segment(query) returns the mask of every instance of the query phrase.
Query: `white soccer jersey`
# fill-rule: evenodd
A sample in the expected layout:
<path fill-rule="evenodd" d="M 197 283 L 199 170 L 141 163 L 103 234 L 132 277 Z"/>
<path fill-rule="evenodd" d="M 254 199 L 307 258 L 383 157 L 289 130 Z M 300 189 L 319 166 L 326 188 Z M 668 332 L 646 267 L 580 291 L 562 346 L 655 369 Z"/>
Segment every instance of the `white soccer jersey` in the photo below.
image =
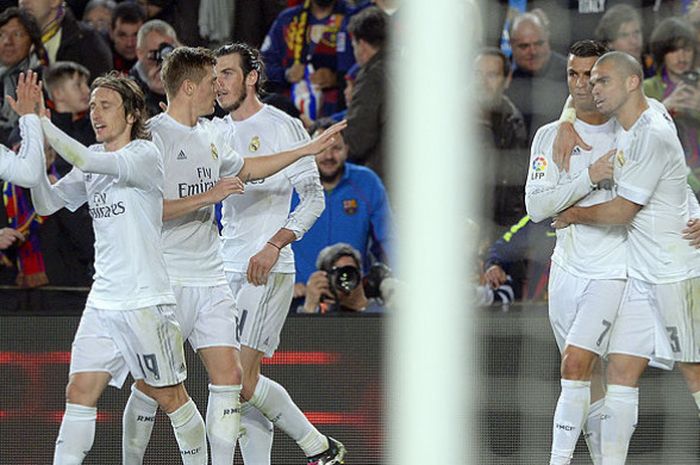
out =
<path fill-rule="evenodd" d="M 700 275 L 700 252 L 689 245 L 681 233 L 689 219 L 687 185 L 687 169 L 683 150 L 676 133 L 675 125 L 669 116 L 653 108 L 648 108 L 627 132 L 620 127 L 618 139 L 618 148 L 621 153 L 615 164 L 615 177 L 618 188 L 618 195 L 644 207 L 634 217 L 628 230 L 628 271 L 630 276 L 650 283 L 661 284 L 676 282 Z"/>
<path fill-rule="evenodd" d="M 323 193 L 316 164 L 313 157 L 304 157 L 273 176 L 246 184 L 245 194 L 241 196 L 230 196 L 222 202 L 223 241 L 222 246 L 225 270 L 229 272 L 245 272 L 250 258 L 259 251 L 272 236 L 282 227 L 292 230 L 298 240 L 311 227 L 323 210 Z M 269 105 L 264 105 L 260 111 L 243 121 L 234 121 L 230 115 L 216 121 L 220 128 L 229 135 L 229 141 L 236 151 L 246 158 L 267 155 L 291 149 L 310 140 L 300 121 Z M 282 249 L 278 260 L 271 272 L 293 273 L 295 269 L 292 248 L 288 246 Z M 299 193 L 301 201 L 295 211 L 289 214 L 291 198 L 293 188 Z"/>
<path fill-rule="evenodd" d="M 615 189 L 592 189 L 588 167 L 615 146 L 616 120 L 611 120 L 601 125 L 591 125 L 577 119 L 573 127 L 593 149 L 587 152 L 577 146 L 571 159 L 569 172 L 560 171 L 553 161 L 552 149 L 558 126 L 557 122 L 546 125 L 538 130 L 532 144 L 530 165 L 526 187 L 526 203 L 528 212 L 534 221 L 546 220 L 572 205 L 589 206 L 609 201 L 615 196 Z M 552 261 L 571 274 L 589 279 L 618 279 L 626 277 L 626 230 L 624 226 L 598 226 L 575 224 L 556 232 L 557 238 Z"/>
<path fill-rule="evenodd" d="M 106 310 L 132 310 L 160 304 L 174 304 L 175 300 L 169 283 L 161 248 L 161 239 L 163 196 L 163 165 L 156 144 L 145 140 L 134 140 L 115 153 L 119 167 L 119 177 L 87 173 L 75 168 L 53 186 L 54 191 L 62 198 L 69 210 L 74 211 L 87 201 L 95 232 L 95 277 L 87 301 L 88 306 Z M 102 144 L 89 147 L 93 151 L 104 151 Z"/>
<path fill-rule="evenodd" d="M 165 113 L 156 116 L 149 121 L 149 129 L 159 136 L 160 148 L 164 162 L 165 180 L 164 199 L 179 199 L 205 192 L 212 188 L 221 176 L 234 176 L 242 169 L 243 160 L 223 139 L 219 132 L 210 121 L 201 118 L 194 127 L 184 126 Z M 219 248 L 218 232 L 215 217 L 214 206 L 209 206 L 163 223 L 163 245 L 165 260 L 172 285 L 181 286 L 213 286 L 227 283 L 223 269 L 223 264 Z"/>

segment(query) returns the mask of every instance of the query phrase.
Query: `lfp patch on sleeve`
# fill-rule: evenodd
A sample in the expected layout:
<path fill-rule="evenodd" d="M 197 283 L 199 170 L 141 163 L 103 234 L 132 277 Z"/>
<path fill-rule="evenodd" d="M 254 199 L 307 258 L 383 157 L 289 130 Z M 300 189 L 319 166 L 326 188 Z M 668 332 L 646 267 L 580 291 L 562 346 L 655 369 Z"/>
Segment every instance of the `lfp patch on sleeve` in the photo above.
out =
<path fill-rule="evenodd" d="M 537 180 L 542 179 L 545 175 L 548 163 L 544 156 L 538 156 L 533 160 L 531 168 L 532 173 L 531 174 L 531 180 Z"/>

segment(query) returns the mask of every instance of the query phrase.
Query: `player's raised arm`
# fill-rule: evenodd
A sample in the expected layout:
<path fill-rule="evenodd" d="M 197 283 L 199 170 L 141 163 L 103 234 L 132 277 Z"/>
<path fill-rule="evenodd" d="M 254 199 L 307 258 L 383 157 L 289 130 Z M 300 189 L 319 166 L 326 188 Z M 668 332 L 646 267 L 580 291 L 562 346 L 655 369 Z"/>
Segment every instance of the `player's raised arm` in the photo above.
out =
<path fill-rule="evenodd" d="M 576 146 L 588 151 L 592 149 L 580 136 L 574 127 L 574 123 L 576 119 L 576 111 L 573 103 L 573 99 L 569 96 L 565 104 L 559 120 L 559 124 L 553 146 L 553 159 L 555 164 L 561 169 L 568 172 L 570 167 L 570 159 L 573 151 Z"/>
<path fill-rule="evenodd" d="M 7 101 L 15 112 L 20 115 L 19 125 L 21 140 L 20 151 L 17 155 L 0 145 L 0 179 L 13 183 L 22 187 L 32 187 L 38 183 L 43 170 L 36 167 L 43 166 L 43 138 L 35 104 L 36 98 L 41 98 L 41 87 L 36 73 L 30 71 L 26 73 L 21 73 L 18 79 L 16 93 L 17 97 L 16 101 L 10 95 L 6 96 Z"/>
<path fill-rule="evenodd" d="M 245 158 L 243 166 L 237 176 L 245 182 L 247 182 L 268 177 L 278 172 L 304 156 L 313 155 L 322 151 L 334 143 L 334 137 L 341 137 L 337 134 L 347 126 L 347 121 L 341 121 L 328 128 L 328 129 L 308 143 L 295 149 L 266 156 Z"/>

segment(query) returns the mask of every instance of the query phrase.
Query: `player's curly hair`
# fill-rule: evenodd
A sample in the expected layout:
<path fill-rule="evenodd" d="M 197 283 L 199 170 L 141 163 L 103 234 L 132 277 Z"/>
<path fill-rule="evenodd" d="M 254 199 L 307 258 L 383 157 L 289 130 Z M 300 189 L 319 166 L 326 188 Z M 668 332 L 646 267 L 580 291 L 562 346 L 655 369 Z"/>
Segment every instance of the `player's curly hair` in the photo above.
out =
<path fill-rule="evenodd" d="M 146 109 L 144 93 L 134 81 L 116 71 L 113 71 L 95 79 L 91 86 L 91 92 L 98 88 L 106 88 L 117 92 L 122 98 L 125 114 L 125 116 L 131 115 L 135 120 L 131 129 L 131 139 L 142 139 L 151 140 L 151 135 L 146 126 L 146 122 L 148 115 Z"/>

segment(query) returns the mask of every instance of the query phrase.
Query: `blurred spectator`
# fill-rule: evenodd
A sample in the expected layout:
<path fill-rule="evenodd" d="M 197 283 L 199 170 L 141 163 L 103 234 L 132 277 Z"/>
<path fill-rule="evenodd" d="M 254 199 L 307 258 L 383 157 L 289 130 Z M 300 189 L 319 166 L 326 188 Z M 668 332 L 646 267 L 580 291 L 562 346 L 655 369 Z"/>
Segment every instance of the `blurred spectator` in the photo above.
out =
<path fill-rule="evenodd" d="M 498 240 L 490 247 L 484 260 L 484 275 L 483 280 L 491 285 L 495 289 L 507 283 L 511 278 L 515 300 L 546 300 L 546 296 L 551 256 L 554 248 L 556 236 L 554 230 L 547 221 L 534 224 L 528 216 L 524 216 L 519 222 L 515 224 Z"/>
<path fill-rule="evenodd" d="M 132 67 L 136 64 L 137 58 L 136 48 L 138 31 L 144 23 L 146 18 L 142 8 L 138 4 L 130 2 L 122 2 L 115 8 L 109 28 L 109 35 L 111 48 L 113 55 L 113 69 L 128 74 Z"/>
<path fill-rule="evenodd" d="M 90 0 L 85 7 L 82 19 L 105 37 L 108 35 L 113 19 L 113 13 L 116 7 L 114 0 Z"/>
<path fill-rule="evenodd" d="M 323 314 L 333 312 L 381 313 L 385 309 L 376 298 L 368 298 L 364 289 L 361 271 L 361 257 L 359 252 L 348 244 L 339 243 L 324 248 L 319 254 L 316 263 L 316 271 L 310 276 L 305 288 L 305 302 L 296 309 L 297 313 L 319 313 Z"/>
<path fill-rule="evenodd" d="M 286 8 L 286 4 L 285 0 L 235 0 L 234 14 L 233 41 L 248 43 L 259 49 L 262 44 L 266 34 L 279 14 Z"/>
<path fill-rule="evenodd" d="M 352 94 L 354 90 L 355 84 L 354 86 L 360 68 L 358 64 L 354 64 L 348 71 L 344 77 L 345 81 L 344 95 L 345 101 L 348 106 L 351 104 L 352 98 Z M 347 114 L 347 108 L 333 114 L 330 118 L 334 121 L 338 122 L 346 118 Z"/>
<path fill-rule="evenodd" d="M 351 10 L 344 0 L 305 0 L 303 5 L 284 10 L 276 19 L 266 37 L 261 49 L 268 74 L 271 91 L 290 94 L 298 109 L 313 120 L 320 116 L 328 116 L 339 110 L 342 78 L 347 70 L 353 63 L 351 45 L 345 29 L 346 19 Z"/>
<path fill-rule="evenodd" d="M 348 30 L 351 36 L 354 54 L 360 69 L 353 88 L 351 100 L 346 117 L 348 124 L 343 136 L 349 148 L 348 160 L 365 165 L 375 171 L 381 178 L 385 179 L 386 150 L 384 146 L 386 140 L 385 131 L 387 116 L 387 98 L 391 83 L 388 79 L 385 48 L 387 42 L 388 16 L 377 7 L 369 7 L 351 18 Z"/>
<path fill-rule="evenodd" d="M 687 164 L 691 170 L 689 181 L 695 192 L 700 191 L 700 86 L 700 75 L 695 67 L 697 45 L 696 32 L 689 22 L 681 18 L 666 18 L 656 27 L 651 36 L 650 47 L 657 71 L 654 77 L 646 79 L 643 84 L 645 94 L 662 102 L 674 119 L 685 152 Z"/>
<path fill-rule="evenodd" d="M 41 41 L 41 33 L 37 24 L 31 16 L 15 7 L 7 9 L 0 14 L 0 93 L 3 97 L 0 103 L 0 143 L 7 145 L 9 136 L 20 117 L 12 109 L 4 96 L 8 95 L 16 98 L 16 85 L 18 77 L 21 72 L 31 68 L 37 71 L 46 63 L 46 54 Z"/>
<path fill-rule="evenodd" d="M 348 243 L 360 252 L 362 259 L 362 271 L 367 273 L 373 260 L 388 263 L 391 253 L 392 218 L 385 188 L 378 176 L 368 168 L 346 162 L 348 149 L 342 138 L 337 138 L 333 146 L 316 155 L 316 159 L 325 196 L 325 209 L 312 228 L 306 233 L 302 239 L 292 244 L 295 257 L 296 273 L 295 298 L 303 295 L 304 284 L 316 268 L 315 265 L 318 254 L 324 247 L 340 242 Z M 315 132 L 319 133 L 331 125 L 333 120 L 323 119 L 317 123 Z M 292 200 L 292 209 L 299 203 L 298 197 L 295 193 Z"/>
<path fill-rule="evenodd" d="M 499 49 L 492 47 L 483 49 L 478 53 L 474 65 L 478 88 L 477 92 L 479 107 L 478 121 L 481 134 L 484 173 L 489 173 L 491 178 L 485 180 L 487 194 L 483 207 L 491 223 L 502 226 L 508 226 L 514 223 L 525 214 L 525 209 L 523 193 L 529 160 L 527 134 L 523 117 L 521 113 L 504 93 L 509 83 L 510 61 Z"/>
<path fill-rule="evenodd" d="M 128 74 L 137 82 L 144 93 L 149 116 L 153 116 L 161 112 L 159 104 L 166 101 L 165 92 L 160 74 L 163 57 L 179 44 L 174 28 L 162 20 L 149 20 L 138 30 L 136 52 L 138 58 L 136 63 Z"/>
<path fill-rule="evenodd" d="M 568 95 L 566 84 L 566 58 L 550 50 L 549 33 L 540 15 L 526 13 L 515 18 L 511 26 L 510 39 L 514 63 L 511 83 L 507 91 L 508 96 L 523 115 L 528 135 L 528 141 L 531 141 L 537 128 L 558 118 L 561 111 L 561 102 L 565 101 Z"/>
<path fill-rule="evenodd" d="M 644 43 L 642 29 L 642 19 L 640 13 L 634 8 L 625 4 L 620 4 L 614 6 L 606 11 L 602 17 L 595 31 L 595 37 L 606 45 L 611 49 L 625 52 L 636 58 L 638 62 L 642 64 L 646 76 L 653 75 L 653 62 L 650 57 L 644 57 L 643 50 Z"/>
<path fill-rule="evenodd" d="M 198 27 L 199 16 L 200 0 L 136 0 L 146 13 L 147 20 L 151 20 L 156 19 L 164 21 L 172 26 L 181 42 L 189 46 L 193 46 L 206 45 L 199 34 L 199 25 Z"/>
<path fill-rule="evenodd" d="M 20 0 L 19 4 L 21 9 L 33 16 L 39 25 L 42 33 L 42 39 L 49 58 L 49 64 L 58 61 L 71 61 L 79 63 L 86 67 L 90 72 L 92 79 L 105 73 L 112 69 L 112 55 L 106 42 L 101 35 L 90 26 L 77 21 L 70 10 L 63 2 L 55 0 Z"/>
<path fill-rule="evenodd" d="M 60 129 L 86 146 L 95 144 L 95 136 L 87 113 L 90 95 L 90 90 L 88 86 L 89 72 L 84 66 L 71 62 L 56 62 L 45 70 L 43 76 L 43 82 L 52 106 L 51 119 Z M 60 157 L 54 162 L 60 178 L 65 176 L 73 167 Z"/>

